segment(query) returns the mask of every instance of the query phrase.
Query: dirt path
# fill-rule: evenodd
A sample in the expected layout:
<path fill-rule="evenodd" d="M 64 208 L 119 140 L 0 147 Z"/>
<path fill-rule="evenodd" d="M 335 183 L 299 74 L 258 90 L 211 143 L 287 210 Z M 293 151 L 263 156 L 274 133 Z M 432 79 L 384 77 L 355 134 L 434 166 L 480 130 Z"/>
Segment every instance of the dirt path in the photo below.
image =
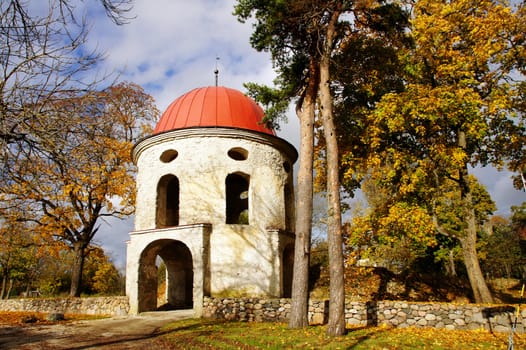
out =
<path fill-rule="evenodd" d="M 173 321 L 193 317 L 193 310 L 179 310 L 177 311 L 152 312 L 134 316 L 85 321 L 66 322 L 49 325 L 7 326 L 0 325 L 0 349 L 67 349 L 71 350 L 90 349 L 142 349 L 155 350 L 152 340 L 160 334 L 159 329 L 163 326 Z"/>

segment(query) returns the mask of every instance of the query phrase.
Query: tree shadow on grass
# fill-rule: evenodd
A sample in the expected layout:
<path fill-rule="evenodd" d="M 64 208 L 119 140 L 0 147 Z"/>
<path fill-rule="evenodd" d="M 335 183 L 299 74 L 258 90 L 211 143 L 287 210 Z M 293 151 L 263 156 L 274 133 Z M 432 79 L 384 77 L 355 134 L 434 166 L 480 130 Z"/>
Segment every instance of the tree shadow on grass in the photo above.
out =
<path fill-rule="evenodd" d="M 347 336 L 352 338 L 353 344 L 347 347 L 347 349 L 353 349 L 359 346 L 363 343 L 375 336 L 390 331 L 390 328 L 379 328 L 375 326 L 364 326 L 362 327 L 358 327 L 352 328 L 347 330 Z M 365 333 L 359 335 L 358 333 Z"/>
<path fill-rule="evenodd" d="M 126 349 L 134 348 L 141 349 L 145 348 L 156 349 L 156 347 L 152 347 L 153 341 L 166 335 L 173 333 L 185 331 L 192 331 L 192 337 L 203 336 L 210 336 L 213 332 L 210 330 L 206 330 L 198 331 L 196 330 L 202 326 L 200 323 L 189 325 L 169 329 L 161 331 L 158 329 L 151 333 L 137 336 L 128 336 L 124 335 L 115 337 L 110 340 L 106 340 L 100 339 L 100 341 L 90 339 L 89 344 L 85 344 L 74 347 L 69 347 L 68 350 L 76 350 L 91 349 L 97 347 L 107 347 L 113 349 L 119 349 L 119 345 L 126 345 Z M 130 347 L 129 343 L 133 343 L 136 342 L 136 347 Z M 145 342 L 146 341 L 152 341 L 150 342 Z"/>

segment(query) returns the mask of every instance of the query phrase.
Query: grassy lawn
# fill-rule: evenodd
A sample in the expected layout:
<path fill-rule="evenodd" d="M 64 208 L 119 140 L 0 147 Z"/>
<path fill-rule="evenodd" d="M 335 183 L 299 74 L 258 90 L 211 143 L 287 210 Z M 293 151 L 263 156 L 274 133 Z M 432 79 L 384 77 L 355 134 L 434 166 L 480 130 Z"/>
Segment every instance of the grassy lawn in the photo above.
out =
<path fill-rule="evenodd" d="M 287 349 L 291 348 L 312 349 L 378 349 L 382 350 L 393 349 L 444 349 L 451 350 L 474 349 L 507 349 L 509 334 L 499 333 L 491 333 L 483 330 L 467 331 L 455 331 L 415 328 L 396 329 L 382 327 L 350 328 L 346 336 L 338 338 L 330 338 L 325 335 L 325 326 L 312 326 L 306 329 L 296 330 L 288 329 L 286 324 L 274 323 L 244 323 L 193 319 L 173 323 L 161 330 L 162 336 L 155 339 L 156 345 L 163 349 Z M 526 349 L 526 335 L 521 334 L 514 337 L 515 350 Z"/>

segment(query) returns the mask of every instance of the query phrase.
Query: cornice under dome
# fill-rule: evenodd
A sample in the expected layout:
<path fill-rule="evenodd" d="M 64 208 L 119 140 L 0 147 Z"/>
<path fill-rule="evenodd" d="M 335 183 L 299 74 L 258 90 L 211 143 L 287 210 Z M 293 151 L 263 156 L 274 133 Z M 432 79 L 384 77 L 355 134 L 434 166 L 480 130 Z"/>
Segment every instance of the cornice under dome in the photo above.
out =
<path fill-rule="evenodd" d="M 195 128 L 178 129 L 161 133 L 150 136 L 138 142 L 134 147 L 132 151 L 132 159 L 136 165 L 142 152 L 147 149 L 153 146 L 176 140 L 195 137 L 215 137 L 250 140 L 259 143 L 269 145 L 276 148 L 285 153 L 289 160 L 293 163 L 298 159 L 298 153 L 292 144 L 276 136 L 263 133 L 253 132 L 249 130 L 215 127 L 204 127 L 200 128 L 194 127 Z"/>

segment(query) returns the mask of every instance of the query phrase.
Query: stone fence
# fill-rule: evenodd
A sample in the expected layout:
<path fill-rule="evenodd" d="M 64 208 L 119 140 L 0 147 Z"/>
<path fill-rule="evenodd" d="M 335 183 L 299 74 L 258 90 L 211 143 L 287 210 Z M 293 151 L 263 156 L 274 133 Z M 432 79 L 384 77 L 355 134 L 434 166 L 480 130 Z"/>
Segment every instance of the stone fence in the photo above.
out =
<path fill-rule="evenodd" d="M 463 330 L 483 329 L 499 332 L 509 332 L 518 314 L 516 332 L 525 334 L 526 326 L 526 308 L 522 308 L 517 315 L 515 306 L 503 305 L 490 305 L 391 301 L 371 301 L 367 302 L 347 301 L 345 309 L 346 324 L 350 326 L 374 326 L 383 325 L 395 327 L 427 327 Z M 58 298 L 29 298 L 0 300 L 0 311 L 21 311 L 51 313 L 61 313 L 115 316 L 126 316 L 129 310 L 129 303 L 126 296 L 116 297 Z M 238 298 L 217 298 L 205 297 L 203 301 L 202 317 L 230 320 L 256 322 L 266 321 L 273 322 L 287 322 L 291 309 L 290 299 Z M 328 314 L 328 301 L 310 300 L 309 305 L 309 323 L 314 324 L 323 324 L 327 322 Z"/>
<path fill-rule="evenodd" d="M 501 305 L 491 305 L 413 302 L 393 301 L 373 301 L 367 302 L 347 301 L 345 307 L 345 315 L 347 326 L 374 326 L 383 325 L 395 327 L 425 327 L 440 328 L 452 330 L 465 330 L 484 329 L 497 332 L 509 332 L 517 315 L 515 306 Z M 243 321 L 287 321 L 290 313 L 290 299 L 234 298 L 225 298 L 225 299 L 205 297 L 203 305 L 203 317 Z M 311 301 L 309 303 L 309 323 L 314 324 L 321 324 L 326 323 L 328 314 L 328 301 Z M 518 314 L 516 331 L 524 334 L 526 327 L 526 308 L 522 308 Z"/>
<path fill-rule="evenodd" d="M 124 316 L 128 314 L 129 306 L 128 297 L 123 296 L 111 297 L 61 298 L 28 298 L 0 300 L 0 310 L 5 311 L 24 311 L 29 312 L 83 314 L 93 315 L 116 316 Z"/>

